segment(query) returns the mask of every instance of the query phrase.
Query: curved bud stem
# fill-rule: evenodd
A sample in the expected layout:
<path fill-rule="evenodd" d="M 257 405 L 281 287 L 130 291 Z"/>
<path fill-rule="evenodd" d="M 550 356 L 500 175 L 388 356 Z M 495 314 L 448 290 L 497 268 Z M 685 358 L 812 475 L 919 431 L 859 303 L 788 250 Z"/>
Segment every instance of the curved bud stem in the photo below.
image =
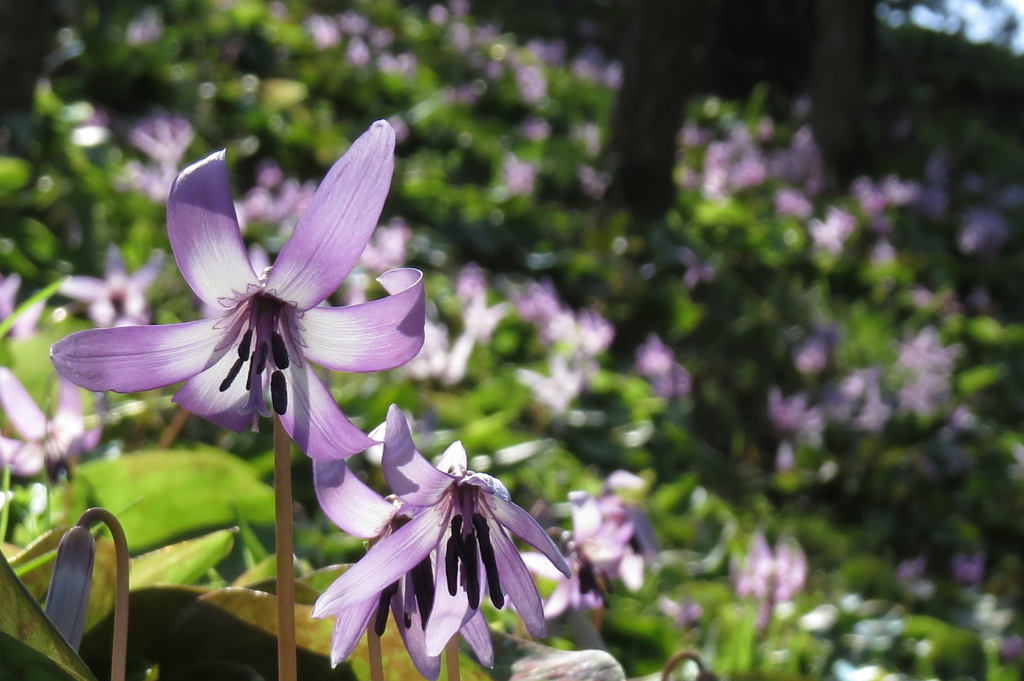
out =
<path fill-rule="evenodd" d="M 95 507 L 84 511 L 76 526 L 88 529 L 95 522 L 102 522 L 110 532 L 115 547 L 116 575 L 112 651 L 111 666 L 111 681 L 124 681 L 126 677 L 127 643 L 129 604 L 129 555 L 127 541 L 122 527 L 114 514 L 103 508 Z"/>
<path fill-rule="evenodd" d="M 695 681 L 716 681 L 717 677 L 706 665 L 697 653 L 689 651 L 682 651 L 674 654 L 668 658 L 662 670 L 661 681 L 669 681 L 673 672 L 686 661 L 691 661 L 695 663 L 698 669 Z"/>

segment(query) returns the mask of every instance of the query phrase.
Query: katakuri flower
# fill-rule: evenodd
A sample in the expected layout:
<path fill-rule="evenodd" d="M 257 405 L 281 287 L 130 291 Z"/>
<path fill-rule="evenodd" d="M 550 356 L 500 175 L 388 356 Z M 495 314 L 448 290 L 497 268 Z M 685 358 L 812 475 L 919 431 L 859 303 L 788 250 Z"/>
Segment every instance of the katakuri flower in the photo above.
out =
<path fill-rule="evenodd" d="M 147 263 L 133 273 L 128 274 L 121 251 L 116 245 L 111 244 L 107 252 L 104 279 L 86 276 L 73 276 L 64 281 L 59 292 L 66 296 L 87 304 L 89 317 L 97 326 L 105 327 L 149 324 L 150 314 L 144 293 L 158 276 L 164 260 L 164 253 L 156 250 Z"/>
<path fill-rule="evenodd" d="M 53 481 L 68 467 L 67 461 L 95 448 L 101 438 L 102 424 L 86 431 L 79 388 L 67 380 L 60 379 L 57 407 L 52 418 L 47 417 L 14 374 L 8 368 L 0 367 L 0 407 L 21 439 L 13 439 L 0 436 L 0 468 L 9 467 L 14 475 L 31 476 L 40 472 L 45 464 L 49 476 Z"/>
<path fill-rule="evenodd" d="M 372 619 L 375 633 L 380 637 L 385 633 L 389 609 L 413 663 L 425 678 L 436 679 L 440 671 L 440 655 L 427 655 L 425 641 L 426 625 L 433 608 L 435 589 L 435 566 L 436 551 L 432 551 L 401 577 L 358 601 L 328 601 L 326 595 L 316 602 L 314 617 L 336 616 L 332 637 L 331 652 L 332 665 L 337 665 L 351 654 Z M 411 513 L 396 496 L 385 500 L 353 474 L 342 459 L 329 461 L 314 461 L 314 485 L 319 503 L 325 514 L 343 530 L 355 536 L 371 540 L 371 553 L 384 540 L 410 520 Z M 493 649 L 484 616 L 478 611 L 462 628 L 461 632 L 483 664 L 493 665 Z"/>
<path fill-rule="evenodd" d="M 52 346 L 51 359 L 60 374 L 88 389 L 133 393 L 186 381 L 173 399 L 182 407 L 236 433 L 272 414 L 265 400 L 268 386 L 271 406 L 296 444 L 314 459 L 343 458 L 374 443 L 346 418 L 313 368 L 314 363 L 336 371 L 366 372 L 390 369 L 403 364 L 417 353 L 423 341 L 424 299 L 421 272 L 413 269 L 392 270 L 377 278 L 390 296 L 359 305 L 336 308 L 319 306 L 345 279 L 371 236 L 390 187 L 394 163 L 394 133 L 386 121 L 377 121 L 329 171 L 272 267 L 260 274 L 255 273 L 245 250 L 233 204 L 224 152 L 217 152 L 183 170 L 174 182 L 168 201 L 168 233 L 177 264 L 193 291 L 204 303 L 221 311 L 221 317 L 170 325 L 93 329 L 70 335 Z"/>
<path fill-rule="evenodd" d="M 535 519 L 512 502 L 505 486 L 492 476 L 467 470 L 467 454 L 460 441 L 450 445 L 436 469 L 416 450 L 404 414 L 393 404 L 387 416 L 382 467 L 385 478 L 413 518 L 379 543 L 323 593 L 314 609 L 314 616 L 349 605 L 378 599 L 381 592 L 407 575 L 430 556 L 434 556 L 434 598 L 425 629 L 425 649 L 428 656 L 439 655 L 449 640 L 477 615 L 485 591 L 496 608 L 502 608 L 509 597 L 532 635 L 545 636 L 546 626 L 539 592 L 508 532 L 516 535 L 539 551 L 566 576 L 570 574 L 565 559 Z"/>

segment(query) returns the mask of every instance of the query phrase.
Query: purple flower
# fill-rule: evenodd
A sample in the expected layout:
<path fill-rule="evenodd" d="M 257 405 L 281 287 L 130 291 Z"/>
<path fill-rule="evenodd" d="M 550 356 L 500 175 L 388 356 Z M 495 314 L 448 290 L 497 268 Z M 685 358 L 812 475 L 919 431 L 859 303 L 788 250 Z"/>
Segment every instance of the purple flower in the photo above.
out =
<path fill-rule="evenodd" d="M 58 403 L 53 418 L 48 418 L 9 369 L 0 366 L 0 405 L 21 440 L 0 437 L 0 467 L 9 467 L 14 475 L 31 476 L 40 472 L 45 464 L 52 480 L 56 479 L 60 471 L 66 468 L 66 460 L 96 448 L 101 434 L 101 426 L 86 431 L 79 388 L 65 379 L 60 380 Z"/>
<path fill-rule="evenodd" d="M 434 562 L 436 555 L 431 553 L 391 584 L 359 601 L 330 603 L 322 606 L 318 601 L 316 617 L 337 616 L 332 638 L 331 653 L 332 665 L 337 665 L 351 654 L 373 617 L 376 635 L 384 635 L 389 608 L 412 660 L 423 677 L 436 680 L 440 669 L 440 655 L 427 655 L 425 629 L 434 605 Z M 314 461 L 314 484 L 318 500 L 326 515 L 343 530 L 358 537 L 372 540 L 371 552 L 377 550 L 381 542 L 410 520 L 412 515 L 400 500 L 386 501 L 354 475 L 342 460 Z M 479 612 L 462 627 L 462 633 L 481 660 L 488 665 L 493 664 L 493 651 L 485 620 Z"/>
<path fill-rule="evenodd" d="M 683 283 L 687 290 L 693 290 L 700 282 L 709 283 L 715 279 L 717 272 L 714 266 L 702 260 L 689 248 L 684 247 L 680 249 L 679 256 L 681 261 L 686 269 L 683 279 Z"/>
<path fill-rule="evenodd" d="M 260 277 L 254 272 L 242 241 L 231 195 L 224 152 L 218 152 L 184 170 L 173 185 L 168 203 L 168 234 L 179 268 L 198 298 L 222 312 L 219 318 L 162 326 L 146 326 L 88 330 L 71 335 L 52 346 L 51 358 L 59 373 L 87 389 L 137 392 L 186 381 L 173 400 L 192 412 L 237 432 L 271 413 L 264 401 L 269 386 L 271 405 L 298 446 L 313 458 L 338 458 L 363 450 L 373 442 L 343 415 L 314 369 L 312 362 L 336 371 L 367 372 L 398 367 L 416 354 L 423 342 L 424 303 L 421 272 L 412 269 L 392 270 L 378 279 L 390 296 L 364 304 L 338 308 L 318 306 L 343 282 L 366 244 L 383 207 L 392 176 L 394 136 L 386 121 L 377 121 L 330 170 L 273 266 Z"/>
<path fill-rule="evenodd" d="M 72 276 L 61 285 L 60 294 L 88 304 L 89 317 L 97 326 L 105 327 L 149 324 L 150 316 L 144 293 L 159 274 L 164 258 L 163 251 L 155 251 L 146 265 L 129 276 L 121 252 L 116 245 L 110 244 L 107 253 L 104 279 L 84 276 Z"/>
<path fill-rule="evenodd" d="M 826 252 L 836 257 L 842 253 L 846 240 L 851 236 L 856 228 L 856 219 L 849 213 L 842 209 L 833 206 L 828 209 L 825 221 L 815 219 L 811 221 L 809 227 L 813 243 L 816 250 Z"/>
<path fill-rule="evenodd" d="M 0 276 L 0 322 L 12 316 L 17 308 L 17 296 L 21 283 L 21 277 L 15 273 L 6 277 Z M 28 338 L 35 334 L 38 321 L 42 314 L 45 304 L 42 300 L 26 308 L 14 323 L 9 333 L 11 338 Z"/>
<path fill-rule="evenodd" d="M 1000 214 L 990 210 L 975 208 L 966 212 L 958 236 L 958 245 L 962 253 L 969 255 L 975 254 L 986 260 L 994 260 L 1008 239 L 1009 235 L 1005 220 Z"/>
<path fill-rule="evenodd" d="M 773 553 L 762 532 L 757 530 L 751 540 L 750 549 L 742 564 L 734 559 L 731 564 L 731 574 L 735 591 L 739 597 L 751 597 L 762 604 L 758 611 L 758 628 L 763 630 L 767 626 L 775 604 L 792 600 L 803 587 L 806 579 L 807 569 L 806 557 L 794 538 L 779 540 Z"/>
<path fill-rule="evenodd" d="M 659 608 L 666 616 L 670 617 L 678 628 L 683 629 L 687 629 L 691 625 L 699 620 L 703 615 L 703 610 L 701 606 L 692 600 L 686 599 L 677 602 L 663 595 L 661 595 L 658 601 Z"/>
<path fill-rule="evenodd" d="M 961 587 L 971 587 L 979 585 L 983 580 L 986 555 L 983 550 L 973 555 L 959 554 L 954 556 L 952 560 L 952 569 L 954 581 Z"/>
<path fill-rule="evenodd" d="M 502 182 L 509 196 L 529 196 L 533 193 L 536 173 L 536 166 L 528 161 L 523 161 L 510 152 L 505 155 L 501 171 L 502 175 Z"/>
<path fill-rule="evenodd" d="M 791 188 L 783 188 L 776 192 L 774 199 L 775 211 L 781 215 L 786 215 L 801 219 L 808 219 L 811 215 L 813 211 L 813 205 L 807 197 L 799 191 Z"/>
<path fill-rule="evenodd" d="M 999 659 L 1001 664 L 1005 665 L 1016 664 L 1024 654 L 1024 638 L 1015 633 L 1013 633 L 1003 639 L 1000 644 L 999 649 Z"/>
<path fill-rule="evenodd" d="M 902 561 L 896 568 L 895 579 L 899 582 L 907 584 L 911 584 L 920 580 L 923 578 L 927 565 L 927 557 L 922 554 L 915 558 Z"/>
<path fill-rule="evenodd" d="M 543 553 L 563 574 L 569 574 L 569 568 L 554 544 L 534 518 L 513 503 L 505 486 L 492 476 L 467 470 L 467 453 L 460 442 L 453 443 L 444 453 L 436 469 L 415 448 L 405 416 L 394 404 L 389 408 L 381 467 L 388 484 L 413 518 L 380 542 L 323 593 L 313 609 L 316 617 L 372 599 L 380 599 L 379 595 L 433 555 L 433 602 L 424 629 L 426 655 L 438 656 L 450 639 L 479 614 L 479 605 L 486 592 L 495 607 L 502 608 L 507 600 L 513 603 L 531 634 L 543 637 L 547 631 L 539 593 L 508 531 Z"/>
<path fill-rule="evenodd" d="M 593 610 L 608 606 L 607 596 L 611 579 L 620 575 L 620 567 L 633 533 L 633 526 L 628 523 L 609 522 L 603 517 L 599 502 L 587 492 L 574 491 L 569 493 L 573 523 L 572 537 L 569 543 L 569 561 L 571 575 L 559 574 L 539 554 L 527 553 L 523 557 L 530 570 L 540 576 L 557 582 L 555 589 L 544 603 L 544 616 L 550 620 L 568 610 Z M 627 570 L 626 580 L 633 577 Z M 642 584 L 642 571 L 639 576 Z"/>
<path fill-rule="evenodd" d="M 130 185 L 148 195 L 151 200 L 161 203 L 165 202 L 176 175 L 176 170 L 193 139 L 194 133 L 189 121 L 180 115 L 160 113 L 140 121 L 129 133 L 130 142 L 149 156 L 153 163 L 145 165 L 133 160 L 125 165 Z"/>
<path fill-rule="evenodd" d="M 824 420 L 820 408 L 807 406 L 808 398 L 805 393 L 798 393 L 787 398 L 782 395 L 781 391 L 776 385 L 769 390 L 769 416 L 778 434 L 783 437 L 794 436 L 797 442 L 815 447 L 820 446 L 824 427 Z"/>

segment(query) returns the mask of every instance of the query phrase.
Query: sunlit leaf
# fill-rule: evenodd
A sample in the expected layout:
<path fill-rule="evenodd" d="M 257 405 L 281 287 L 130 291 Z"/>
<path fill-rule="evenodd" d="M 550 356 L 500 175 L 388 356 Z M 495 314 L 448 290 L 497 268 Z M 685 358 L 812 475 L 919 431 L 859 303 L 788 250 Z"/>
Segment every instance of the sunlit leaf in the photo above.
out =
<path fill-rule="evenodd" d="M 202 537 L 177 543 L 140 556 L 131 561 L 130 572 L 130 586 L 134 589 L 161 584 L 191 584 L 206 574 L 229 554 L 234 543 L 235 529 L 218 531 Z"/>
<path fill-rule="evenodd" d="M 149 548 L 167 540 L 200 530 L 233 525 L 239 514 L 251 523 L 273 523 L 273 489 L 259 480 L 245 462 L 213 447 L 201 447 L 193 451 L 177 450 L 146 452 L 109 460 L 94 460 L 79 466 L 71 493 L 72 514 L 79 513 L 89 506 L 102 506 L 116 513 L 123 526 L 128 541 L 133 550 Z"/>

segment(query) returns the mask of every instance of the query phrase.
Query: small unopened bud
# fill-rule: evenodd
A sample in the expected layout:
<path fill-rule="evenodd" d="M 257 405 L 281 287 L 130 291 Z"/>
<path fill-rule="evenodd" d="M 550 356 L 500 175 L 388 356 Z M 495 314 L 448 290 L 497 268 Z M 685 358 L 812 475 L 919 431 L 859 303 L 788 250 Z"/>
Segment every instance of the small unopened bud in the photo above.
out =
<path fill-rule="evenodd" d="M 71 646 L 77 651 L 82 639 L 91 583 L 95 551 L 95 542 L 88 528 L 75 525 L 62 538 L 58 548 L 45 606 L 46 615 Z"/>

